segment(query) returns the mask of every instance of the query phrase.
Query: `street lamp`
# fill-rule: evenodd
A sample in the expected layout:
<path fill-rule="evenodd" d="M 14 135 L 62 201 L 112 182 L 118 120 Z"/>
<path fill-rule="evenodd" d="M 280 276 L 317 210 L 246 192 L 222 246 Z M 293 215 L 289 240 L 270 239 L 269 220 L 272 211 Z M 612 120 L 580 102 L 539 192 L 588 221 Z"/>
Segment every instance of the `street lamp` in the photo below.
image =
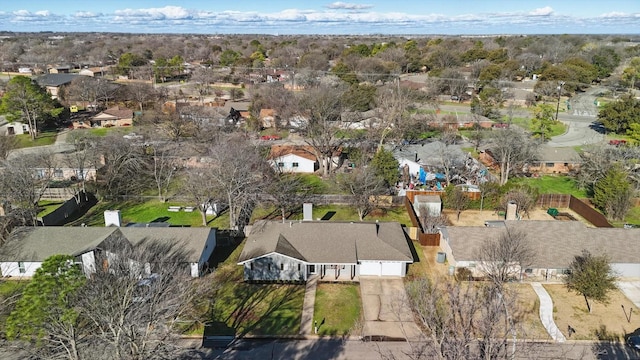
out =
<path fill-rule="evenodd" d="M 562 88 L 565 84 L 564 80 L 563 82 L 562 80 L 560 83 L 559 81 L 559 86 L 557 87 L 558 93 L 557 103 L 555 120 L 558 121 L 559 106 L 560 102 Z"/>

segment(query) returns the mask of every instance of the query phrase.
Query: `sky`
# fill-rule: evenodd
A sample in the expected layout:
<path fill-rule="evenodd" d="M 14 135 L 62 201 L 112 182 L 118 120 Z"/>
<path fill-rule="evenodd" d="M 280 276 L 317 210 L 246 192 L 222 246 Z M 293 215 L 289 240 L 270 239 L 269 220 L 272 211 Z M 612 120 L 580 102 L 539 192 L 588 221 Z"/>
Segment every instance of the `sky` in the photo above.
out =
<path fill-rule="evenodd" d="M 511 34 L 640 34 L 640 0 L 555 0 L 549 1 L 527 0 L 412 0 L 367 0 L 362 2 L 340 1 L 239 0 L 231 1 L 209 0 L 127 0 L 80 1 L 76 0 L 28 0 L 24 1 L 0 0 L 0 31 L 31 32 L 47 31 L 64 32 L 180 33 L 211 34 L 246 33 L 253 34 L 433 34 L 456 35 Z"/>

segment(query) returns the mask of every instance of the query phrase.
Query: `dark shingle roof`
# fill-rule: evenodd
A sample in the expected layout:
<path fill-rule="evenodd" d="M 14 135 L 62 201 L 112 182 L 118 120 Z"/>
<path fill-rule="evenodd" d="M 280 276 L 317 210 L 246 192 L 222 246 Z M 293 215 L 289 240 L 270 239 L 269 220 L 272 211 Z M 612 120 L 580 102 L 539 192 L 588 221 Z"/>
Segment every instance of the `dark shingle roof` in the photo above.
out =
<path fill-rule="evenodd" d="M 326 263 L 330 264 L 355 263 L 359 260 L 379 260 L 412 262 L 413 258 L 403 230 L 399 223 L 345 223 L 321 221 L 317 222 L 260 222 L 254 225 L 250 232 L 239 260 L 240 263 L 275 252 L 312 263 Z"/>
<path fill-rule="evenodd" d="M 36 78 L 36 82 L 41 86 L 49 86 L 58 87 L 65 84 L 69 83 L 78 76 L 81 76 L 77 74 L 68 74 L 62 73 L 64 74 L 48 74 L 40 76 Z"/>
<path fill-rule="evenodd" d="M 505 221 L 506 227 L 483 227 L 479 226 L 465 227 L 447 227 L 443 235 L 449 239 L 448 243 L 452 250 L 455 261 L 478 261 L 479 250 L 487 239 L 496 239 L 503 233 L 507 231 L 518 231 L 526 234 L 528 240 L 536 255 L 532 267 L 558 269 L 567 267 L 575 255 L 579 255 L 583 249 L 595 254 L 604 254 L 608 255 L 612 263 L 640 263 L 640 248 L 638 244 L 640 237 L 640 229 L 602 228 L 590 228 L 577 221 L 565 221 L 550 220 L 546 221 Z"/>

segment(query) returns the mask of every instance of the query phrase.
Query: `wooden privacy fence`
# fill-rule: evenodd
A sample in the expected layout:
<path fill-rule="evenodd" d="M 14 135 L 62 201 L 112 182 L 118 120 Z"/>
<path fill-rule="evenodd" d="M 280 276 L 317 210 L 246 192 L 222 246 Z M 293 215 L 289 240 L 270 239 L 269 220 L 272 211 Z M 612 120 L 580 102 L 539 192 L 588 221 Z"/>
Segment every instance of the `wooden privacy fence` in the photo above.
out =
<path fill-rule="evenodd" d="M 613 225 L 609 223 L 605 216 L 592 207 L 590 204 L 571 195 L 567 194 L 543 194 L 538 197 L 537 206 L 544 208 L 568 208 L 570 209 L 597 227 L 613 227 Z"/>
<path fill-rule="evenodd" d="M 417 190 L 406 190 L 406 196 L 412 204 L 414 202 L 415 196 L 424 195 L 433 195 L 440 196 L 443 200 L 446 196 L 446 191 L 439 191 Z M 471 200 L 481 200 L 481 192 L 465 192 L 466 196 Z"/>
<path fill-rule="evenodd" d="M 440 246 L 440 233 L 432 234 L 423 233 L 421 224 L 419 222 L 416 214 L 413 208 L 412 203 L 407 195 L 405 198 L 405 206 L 413 226 L 417 229 L 417 238 L 422 246 Z"/>

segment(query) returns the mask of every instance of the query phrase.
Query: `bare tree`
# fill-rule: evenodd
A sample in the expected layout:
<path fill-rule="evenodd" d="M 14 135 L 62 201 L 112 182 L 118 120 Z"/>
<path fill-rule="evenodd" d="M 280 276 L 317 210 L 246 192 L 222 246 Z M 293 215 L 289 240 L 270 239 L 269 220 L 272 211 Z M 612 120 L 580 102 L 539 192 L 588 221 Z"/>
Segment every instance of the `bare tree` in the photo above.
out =
<path fill-rule="evenodd" d="M 17 138 L 13 136 L 0 136 L 0 160 L 5 159 L 6 159 L 9 154 L 9 152 L 17 147 Z"/>
<path fill-rule="evenodd" d="M 394 138 L 399 141 L 403 134 L 403 131 L 407 126 L 406 122 L 409 115 L 406 111 L 409 105 L 408 97 L 405 90 L 400 87 L 399 79 L 391 86 L 379 88 L 376 100 L 376 112 L 379 119 L 372 127 L 368 132 L 370 136 L 374 135 L 380 149 L 388 138 Z"/>
<path fill-rule="evenodd" d="M 247 222 L 258 195 L 262 193 L 265 185 L 265 176 L 270 170 L 267 163 L 260 155 L 255 147 L 243 137 L 237 136 L 230 136 L 229 138 L 210 149 L 209 157 L 211 162 L 206 165 L 210 167 L 208 174 L 212 179 L 215 193 L 229 206 L 230 229 L 240 230 Z"/>
<path fill-rule="evenodd" d="M 136 145 L 115 134 L 101 138 L 96 148 L 99 157 L 103 159 L 104 165 L 98 172 L 96 181 L 97 183 L 100 197 L 112 198 L 137 192 L 149 186 L 149 179 L 142 147 Z"/>
<path fill-rule="evenodd" d="M 77 190 L 75 196 L 77 202 L 80 203 L 79 195 L 86 192 L 86 184 L 88 180 L 89 168 L 93 167 L 95 169 L 100 168 L 100 163 L 97 157 L 96 147 L 99 140 L 94 136 L 85 132 L 73 132 L 68 135 L 67 142 L 73 146 L 73 151 L 64 154 L 64 161 L 66 165 L 75 170 L 75 177 L 77 180 Z"/>
<path fill-rule="evenodd" d="M 211 174 L 211 169 L 207 167 L 196 167 L 196 168 L 187 169 L 185 178 L 181 181 L 182 185 L 181 189 L 187 196 L 190 202 L 195 205 L 201 215 L 202 222 L 202 226 L 207 226 L 207 211 L 214 201 L 213 196 L 214 196 L 215 188 L 214 178 Z"/>
<path fill-rule="evenodd" d="M 304 114 L 308 120 L 303 129 L 306 136 L 306 141 L 314 150 L 315 154 L 321 165 L 323 176 L 327 176 L 331 173 L 332 165 L 332 158 L 334 154 L 341 146 L 343 141 L 338 135 L 341 130 L 340 122 L 341 110 L 341 97 L 343 90 L 339 88 L 318 87 L 305 92 L 299 102 L 300 113 Z"/>
<path fill-rule="evenodd" d="M 520 186 L 510 190 L 502 197 L 500 202 L 499 209 L 503 211 L 506 211 L 509 203 L 515 203 L 517 206 L 517 210 L 519 213 L 526 214 L 529 218 L 529 213 L 536 205 L 538 197 L 538 191 L 535 189 L 528 186 Z"/>
<path fill-rule="evenodd" d="M 158 148 L 158 146 L 147 147 L 147 151 L 152 157 L 152 163 L 150 167 L 152 172 L 152 176 L 158 192 L 158 198 L 160 202 L 165 202 L 169 188 L 178 170 L 178 162 L 176 158 L 171 155 L 175 153 L 175 149 L 169 148 Z"/>
<path fill-rule="evenodd" d="M 521 169 L 527 163 L 536 159 L 536 149 L 534 143 L 527 137 L 519 131 L 510 128 L 508 129 L 500 129 L 492 131 L 490 150 L 495 160 L 500 167 L 500 185 L 504 185 L 508 180 L 510 173 L 515 169 Z"/>
<path fill-rule="evenodd" d="M 422 229 L 423 233 L 433 234 L 438 233 L 440 227 L 448 225 L 448 221 L 446 216 L 442 214 L 436 215 L 431 214 L 426 206 L 422 205 L 419 210 L 420 215 L 419 215 L 418 219 L 420 222 Z"/>
<path fill-rule="evenodd" d="M 516 349 L 517 331 L 514 316 L 514 306 L 517 302 L 517 293 L 511 291 L 506 287 L 506 283 L 514 279 L 520 279 L 524 268 L 532 264 L 536 256 L 529 239 L 525 233 L 506 227 L 504 232 L 496 239 L 489 239 L 485 242 L 480 250 L 480 270 L 483 274 L 492 284 L 487 290 L 486 297 L 489 301 L 488 306 L 484 308 L 491 313 L 493 318 L 499 318 L 501 312 L 506 326 L 497 334 L 487 330 L 491 328 L 489 323 L 485 323 L 483 334 L 488 334 L 492 337 L 498 337 L 502 333 L 504 337 L 501 346 L 506 346 L 507 334 L 511 332 L 512 340 L 512 348 L 510 352 L 510 357 L 515 356 Z"/>
<path fill-rule="evenodd" d="M 470 203 L 470 199 L 461 187 L 455 186 L 447 186 L 446 193 L 445 202 L 447 206 L 456 211 L 457 219 L 459 222 L 462 211 L 466 210 Z"/>
<path fill-rule="evenodd" d="M 372 167 L 368 166 L 361 166 L 348 173 L 338 174 L 337 181 L 341 189 L 346 192 L 351 196 L 351 205 L 356 208 L 360 221 L 363 221 L 364 217 L 375 208 L 377 197 L 384 194 L 386 189 L 384 179 L 380 177 Z"/>
<path fill-rule="evenodd" d="M 297 176 L 297 174 L 283 173 L 275 171 L 266 188 L 267 195 L 270 195 L 272 203 L 280 209 L 282 221 L 285 221 L 287 212 L 291 212 L 301 206 L 309 196 L 312 189 L 305 183 L 301 177 Z"/>
<path fill-rule="evenodd" d="M 181 243 L 168 243 L 145 239 L 134 245 L 123 239 L 116 236 L 105 244 L 105 249 L 114 255 L 101 260 L 106 260 L 106 266 L 99 266 L 79 294 L 77 306 L 83 310 L 82 315 L 88 323 L 94 343 L 93 350 L 104 349 L 115 359 L 175 358 L 177 352 L 182 351 L 172 343 L 176 336 L 174 330 L 177 323 L 187 311 L 188 306 L 196 293 L 190 280 L 188 269 L 188 260 L 190 255 Z"/>
<path fill-rule="evenodd" d="M 1 167 L 4 168 L 0 172 L 0 194 L 3 204 L 9 204 L 10 208 L 8 212 L 12 212 L 13 208 L 20 209 L 18 212 L 29 219 L 33 226 L 37 225 L 37 215 L 39 208 L 38 204 L 45 191 L 53 179 L 54 173 L 56 166 L 53 155 L 49 153 L 41 152 L 34 154 L 26 155 L 2 162 Z"/>

